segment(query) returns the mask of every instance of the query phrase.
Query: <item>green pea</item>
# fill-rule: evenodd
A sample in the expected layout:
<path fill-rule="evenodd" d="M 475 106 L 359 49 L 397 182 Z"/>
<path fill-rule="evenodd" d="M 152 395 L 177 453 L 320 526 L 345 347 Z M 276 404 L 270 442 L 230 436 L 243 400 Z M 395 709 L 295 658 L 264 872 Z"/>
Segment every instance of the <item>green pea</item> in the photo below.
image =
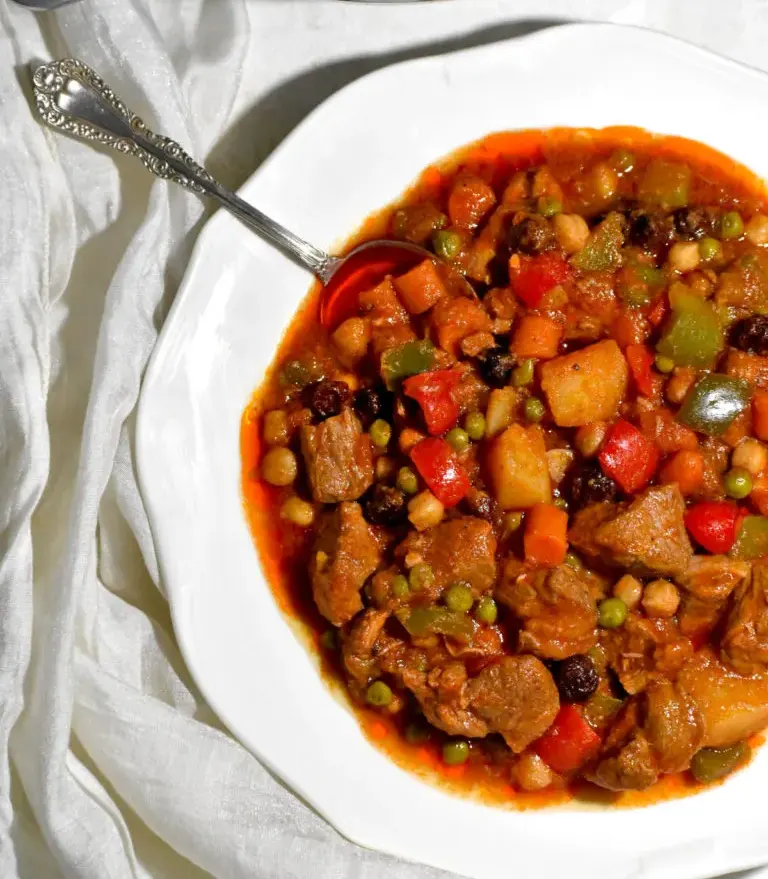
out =
<path fill-rule="evenodd" d="M 470 442 L 469 434 L 461 428 L 455 427 L 446 434 L 446 440 L 455 451 L 460 452 L 466 450 Z"/>
<path fill-rule="evenodd" d="M 633 169 L 635 160 L 634 155 L 628 150 L 624 148 L 617 148 L 613 153 L 610 161 L 615 170 L 621 173 L 627 173 Z"/>
<path fill-rule="evenodd" d="M 391 688 L 384 681 L 378 680 L 371 683 L 366 690 L 366 701 L 371 705 L 375 707 L 386 707 L 392 702 L 393 696 Z"/>
<path fill-rule="evenodd" d="M 311 375 L 309 369 L 298 360 L 286 362 L 280 373 L 279 380 L 281 385 L 286 386 L 294 385 L 299 387 L 303 387 L 311 382 Z"/>
<path fill-rule="evenodd" d="M 390 442 L 392 431 L 390 424 L 382 419 L 376 419 L 371 425 L 369 433 L 372 443 L 379 448 L 385 448 Z"/>
<path fill-rule="evenodd" d="M 658 371 L 664 374 L 671 373 L 675 366 L 674 360 L 664 355 L 657 354 L 655 358 L 655 365 Z"/>
<path fill-rule="evenodd" d="M 562 212 L 563 208 L 561 200 L 551 196 L 543 196 L 538 199 L 537 207 L 540 214 L 546 217 L 551 217 Z"/>
<path fill-rule="evenodd" d="M 429 727 L 423 723 L 413 722 L 408 724 L 405 731 L 405 736 L 408 743 L 413 745 L 422 744 L 429 740 L 431 733 Z"/>
<path fill-rule="evenodd" d="M 583 565 L 580 559 L 576 554 L 572 552 L 568 552 L 565 557 L 564 563 L 570 567 L 575 570 L 582 569 Z"/>
<path fill-rule="evenodd" d="M 411 568 L 409 574 L 409 582 L 410 588 L 414 591 L 420 591 L 426 588 L 434 582 L 434 573 L 430 565 L 426 563 L 418 563 Z"/>
<path fill-rule="evenodd" d="M 720 237 L 723 239 L 737 239 L 743 234 L 744 228 L 743 222 L 739 213 L 734 210 L 723 215 L 720 220 Z"/>
<path fill-rule="evenodd" d="M 394 596 L 398 599 L 402 600 L 410 596 L 410 589 L 408 579 L 400 573 L 394 576 L 392 583 L 392 591 Z"/>
<path fill-rule="evenodd" d="M 334 628 L 324 631 L 321 637 L 321 646 L 327 650 L 335 650 L 338 644 L 337 634 Z"/>
<path fill-rule="evenodd" d="M 418 490 L 418 478 L 415 473 L 411 468 L 404 466 L 398 472 L 396 481 L 397 487 L 407 494 L 415 494 Z"/>
<path fill-rule="evenodd" d="M 724 485 L 726 493 L 731 497 L 738 500 L 746 498 L 751 493 L 753 486 L 753 480 L 751 474 L 746 469 L 739 467 L 734 467 L 724 475 Z"/>
<path fill-rule="evenodd" d="M 479 601 L 475 609 L 475 616 L 478 621 L 489 625 L 496 622 L 498 615 L 498 609 L 497 604 L 494 599 L 489 596 L 484 596 Z"/>
<path fill-rule="evenodd" d="M 558 497 L 553 499 L 553 505 L 558 509 L 565 511 L 567 511 L 568 507 L 567 501 L 562 497 Z"/>
<path fill-rule="evenodd" d="M 468 413 L 465 419 L 465 429 L 471 440 L 479 441 L 485 436 L 486 421 L 484 415 L 478 411 Z"/>
<path fill-rule="evenodd" d="M 711 237 L 705 237 L 700 240 L 698 245 L 701 258 L 705 261 L 712 261 L 718 259 L 722 256 L 722 247 L 719 241 Z"/>
<path fill-rule="evenodd" d="M 509 534 L 516 532 L 521 526 L 523 521 L 524 515 L 522 512 L 511 512 L 506 514 L 504 521 L 505 530 Z"/>
<path fill-rule="evenodd" d="M 462 239 L 460 234 L 454 231 L 448 230 L 441 230 L 434 233 L 432 239 L 433 247 L 435 252 L 439 257 L 449 260 L 453 259 L 460 253 L 462 245 Z"/>
<path fill-rule="evenodd" d="M 512 381 L 513 385 L 520 387 L 528 385 L 532 383 L 534 379 L 535 361 L 532 359 L 525 359 L 512 371 Z"/>
<path fill-rule="evenodd" d="M 473 604 L 473 598 L 471 589 L 469 585 L 461 582 L 457 582 L 448 587 L 443 596 L 444 602 L 449 609 L 453 611 L 463 613 L 469 611 Z"/>
<path fill-rule="evenodd" d="M 540 422 L 543 418 L 546 410 L 543 402 L 538 397 L 529 397 L 525 402 L 524 407 L 524 411 L 526 419 L 531 422 L 536 423 Z"/>
<path fill-rule="evenodd" d="M 443 761 L 448 765 L 460 765 L 465 763 L 469 757 L 469 745 L 467 741 L 462 739 L 448 741 L 442 746 L 442 753 Z"/>
<path fill-rule="evenodd" d="M 731 773 L 749 752 L 749 746 L 743 741 L 732 746 L 723 748 L 703 748 L 695 754 L 691 762 L 691 770 L 695 778 L 702 783 L 708 783 L 722 778 Z"/>
<path fill-rule="evenodd" d="M 613 597 L 602 600 L 598 606 L 599 616 L 599 624 L 604 628 L 619 628 L 625 621 L 628 614 L 628 608 L 624 601 L 618 598 Z"/>

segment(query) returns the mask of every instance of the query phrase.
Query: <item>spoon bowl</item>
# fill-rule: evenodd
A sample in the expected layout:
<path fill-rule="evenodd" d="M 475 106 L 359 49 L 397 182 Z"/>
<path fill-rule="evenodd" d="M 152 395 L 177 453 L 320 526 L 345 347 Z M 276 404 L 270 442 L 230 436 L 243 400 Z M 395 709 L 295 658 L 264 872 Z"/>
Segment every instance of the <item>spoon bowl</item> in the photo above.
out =
<path fill-rule="evenodd" d="M 326 289 L 320 305 L 321 319 L 325 326 L 334 326 L 352 313 L 357 293 L 376 284 L 388 274 L 406 270 L 426 258 L 435 259 L 435 255 L 413 243 L 382 239 L 362 243 L 345 256 L 334 256 L 305 241 L 226 188 L 185 152 L 179 144 L 149 130 L 143 121 L 125 105 L 109 86 L 89 67 L 79 60 L 70 58 L 42 65 L 33 71 L 33 87 L 37 108 L 43 120 L 56 129 L 94 144 L 105 145 L 139 158 L 150 172 L 163 179 L 170 180 L 197 194 L 210 197 L 297 262 L 313 272 Z"/>

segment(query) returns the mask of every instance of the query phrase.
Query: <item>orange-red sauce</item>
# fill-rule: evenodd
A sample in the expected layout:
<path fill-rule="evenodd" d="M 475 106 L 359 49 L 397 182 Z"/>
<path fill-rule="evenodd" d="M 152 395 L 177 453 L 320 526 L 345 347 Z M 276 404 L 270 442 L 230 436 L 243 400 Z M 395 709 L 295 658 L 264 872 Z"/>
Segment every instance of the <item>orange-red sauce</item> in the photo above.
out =
<path fill-rule="evenodd" d="M 494 182 L 507 179 L 513 172 L 546 162 L 551 166 L 580 168 L 583 164 L 605 157 L 618 147 L 642 150 L 644 157 L 680 158 L 697 169 L 697 184 L 690 193 L 692 204 L 721 204 L 741 208 L 749 214 L 765 209 L 768 199 L 764 182 L 748 169 L 706 145 L 678 137 L 659 136 L 631 126 L 602 129 L 562 129 L 494 133 L 427 168 L 398 201 L 369 217 L 347 244 L 346 251 L 365 240 L 386 236 L 393 212 L 401 206 L 438 197 L 459 170 L 473 171 Z M 338 694 L 345 694 L 340 669 L 334 661 L 335 655 L 320 647 L 320 638 L 329 626 L 314 606 L 307 575 L 307 533 L 280 520 L 278 510 L 286 490 L 274 488 L 258 480 L 258 469 L 262 448 L 260 414 L 282 402 L 274 398 L 274 366 L 242 415 L 240 439 L 244 509 L 266 576 L 277 602 L 315 656 L 323 676 Z M 507 767 L 499 768 L 475 750 L 466 764 L 450 767 L 441 762 L 439 743 L 407 744 L 397 719 L 348 701 L 368 739 L 404 768 L 455 793 L 478 798 L 489 804 L 524 809 L 561 804 L 576 800 L 583 804 L 637 806 L 691 794 L 703 788 L 688 774 L 665 776 L 648 791 L 613 794 L 579 780 L 566 789 L 532 793 L 519 792 L 510 783 Z M 280 344 L 273 363 L 279 364 L 326 334 L 318 319 L 323 287 L 314 284 Z M 347 305 L 338 302 L 334 306 L 341 314 Z M 763 737 L 756 737 L 751 744 L 759 744 Z"/>

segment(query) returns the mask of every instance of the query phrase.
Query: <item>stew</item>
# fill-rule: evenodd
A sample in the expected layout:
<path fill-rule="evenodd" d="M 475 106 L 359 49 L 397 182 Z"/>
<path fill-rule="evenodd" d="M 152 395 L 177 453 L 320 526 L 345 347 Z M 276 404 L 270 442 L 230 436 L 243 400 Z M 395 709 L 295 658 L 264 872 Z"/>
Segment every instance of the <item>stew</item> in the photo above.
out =
<path fill-rule="evenodd" d="M 437 768 L 456 788 L 515 803 L 536 791 L 540 802 L 590 791 L 692 790 L 721 778 L 744 764 L 768 718 L 768 216 L 763 189 L 747 171 L 699 144 L 626 129 L 600 132 L 568 130 L 490 136 L 428 171 L 399 204 L 371 220 L 361 237 L 381 232 L 426 246 L 435 256 L 384 280 L 342 305 L 344 318 L 327 328 L 318 318 L 318 292 L 297 316 L 268 377 L 242 418 L 243 485 L 248 516 L 270 580 L 285 608 L 313 631 L 326 671 L 344 687 L 369 734 L 406 766 Z"/>

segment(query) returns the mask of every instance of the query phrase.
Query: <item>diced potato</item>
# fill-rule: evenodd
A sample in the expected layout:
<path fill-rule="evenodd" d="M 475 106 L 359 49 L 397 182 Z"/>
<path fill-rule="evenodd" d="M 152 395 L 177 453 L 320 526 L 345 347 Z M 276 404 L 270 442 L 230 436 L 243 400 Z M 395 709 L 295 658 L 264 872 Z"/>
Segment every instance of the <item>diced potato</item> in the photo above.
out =
<path fill-rule="evenodd" d="M 768 726 L 768 675 L 756 675 L 752 677 L 741 677 L 719 662 L 699 660 L 685 666 L 678 677 L 681 687 L 691 695 L 701 711 L 707 733 L 703 747 L 726 747 L 749 738 Z"/>
<path fill-rule="evenodd" d="M 494 495 L 502 509 L 524 509 L 539 503 L 549 503 L 551 499 L 551 485 L 543 436 L 539 428 L 533 426 L 525 428 L 518 424 L 513 424 L 494 440 L 488 452 L 488 471 Z"/>
<path fill-rule="evenodd" d="M 491 391 L 486 412 L 486 424 L 485 437 L 490 438 L 498 435 L 514 421 L 519 401 L 519 393 L 512 387 L 496 388 Z"/>
<path fill-rule="evenodd" d="M 406 273 L 394 279 L 394 285 L 401 300 L 410 314 L 422 314 L 428 310 L 447 293 L 444 283 L 432 259 L 425 259 L 424 261 Z"/>
<path fill-rule="evenodd" d="M 627 389 L 628 377 L 627 363 L 618 345 L 613 340 L 604 340 L 573 353 L 548 361 L 541 366 L 541 384 L 556 424 L 562 427 L 580 427 L 594 421 L 607 420 L 615 416 Z"/>

